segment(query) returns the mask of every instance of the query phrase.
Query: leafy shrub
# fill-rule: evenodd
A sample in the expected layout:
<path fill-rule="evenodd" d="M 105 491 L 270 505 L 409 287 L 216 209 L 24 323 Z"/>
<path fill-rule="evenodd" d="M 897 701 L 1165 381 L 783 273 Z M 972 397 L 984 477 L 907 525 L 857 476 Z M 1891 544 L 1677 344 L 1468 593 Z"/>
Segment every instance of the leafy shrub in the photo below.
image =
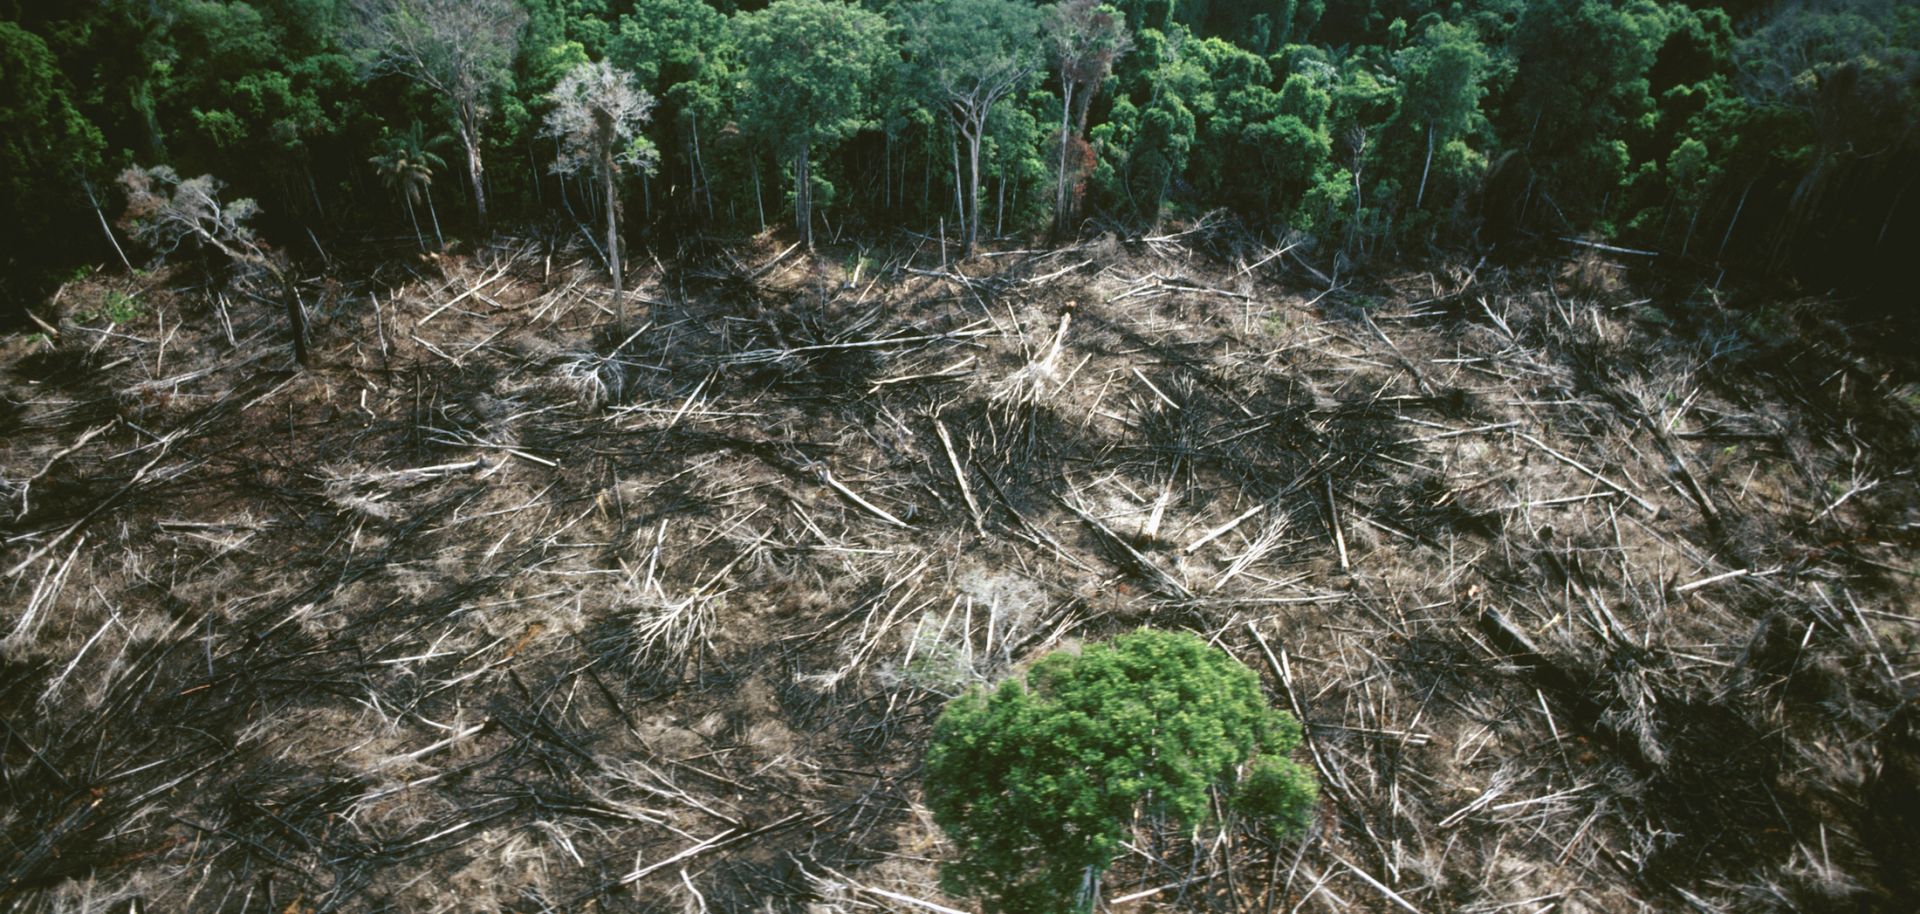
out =
<path fill-rule="evenodd" d="M 1189 634 L 1142 630 L 1075 652 L 1060 651 L 1043 657 L 1023 680 L 1009 680 L 991 692 L 978 688 L 950 702 L 937 723 L 926 763 L 926 797 L 936 821 L 959 847 L 962 857 L 943 869 L 943 887 L 956 894 L 979 897 L 990 910 L 1016 914 L 1091 909 L 1099 879 L 1139 814 L 1197 825 L 1206 819 L 1213 793 L 1220 789 L 1238 813 L 1258 818 L 1275 837 L 1297 835 L 1310 820 L 1316 792 L 1311 775 L 1285 757 L 1302 738 L 1298 721 L 1266 704 L 1256 674 L 1224 652 Z M 1249 760 L 1254 763 L 1237 791 L 1226 791 Z"/>

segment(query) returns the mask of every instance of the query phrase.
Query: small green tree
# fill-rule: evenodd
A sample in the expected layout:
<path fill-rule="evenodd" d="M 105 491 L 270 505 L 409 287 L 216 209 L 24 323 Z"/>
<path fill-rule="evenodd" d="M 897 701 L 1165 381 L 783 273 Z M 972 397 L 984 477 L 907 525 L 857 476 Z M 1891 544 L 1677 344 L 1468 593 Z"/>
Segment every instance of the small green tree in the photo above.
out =
<path fill-rule="evenodd" d="M 429 208 L 438 248 L 445 248 L 432 198 L 430 188 L 435 171 L 445 167 L 445 161 L 430 149 L 420 122 L 415 120 L 408 131 L 399 134 L 384 130 L 379 145 L 380 153 L 368 159 L 385 186 L 399 193 L 421 249 L 426 250 L 415 210 L 416 203 L 424 198 Z"/>
<path fill-rule="evenodd" d="M 1100 879 L 1133 824 L 1141 815 L 1197 824 L 1206 818 L 1213 792 L 1225 792 L 1235 814 L 1260 820 L 1277 837 L 1299 834 L 1309 822 L 1317 791 L 1310 775 L 1286 757 L 1303 735 L 1296 719 L 1267 705 L 1256 674 L 1224 652 L 1189 634 L 1143 629 L 1076 652 L 1055 652 L 1038 661 L 1023 681 L 1008 681 L 992 692 L 976 690 L 950 702 L 936 725 L 926 764 L 926 798 L 937 822 L 962 851 L 960 859 L 942 869 L 947 891 L 980 898 L 990 911 L 1043 914 L 1093 909 Z"/>

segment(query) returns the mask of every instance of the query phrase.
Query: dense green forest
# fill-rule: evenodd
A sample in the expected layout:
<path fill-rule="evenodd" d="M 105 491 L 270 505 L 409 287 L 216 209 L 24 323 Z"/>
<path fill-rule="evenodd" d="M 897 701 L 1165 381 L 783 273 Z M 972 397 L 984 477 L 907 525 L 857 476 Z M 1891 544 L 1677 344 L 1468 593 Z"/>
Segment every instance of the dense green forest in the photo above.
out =
<path fill-rule="evenodd" d="M 9 313 L 86 266 L 146 258 L 114 224 L 127 204 L 118 176 L 133 165 L 215 177 L 229 197 L 257 200 L 262 238 L 297 259 L 314 259 L 335 240 L 430 247 L 504 223 L 590 232 L 612 203 L 631 245 L 657 245 L 693 232 L 726 238 L 778 225 L 809 238 L 905 229 L 953 237 L 1132 232 L 1218 210 L 1335 267 L 1524 247 L 1529 240 L 1581 236 L 1700 263 L 1764 268 L 1822 285 L 1871 289 L 1917 242 L 1912 188 L 1920 166 L 1920 7 L 1906 3 L 1604 0 L 1125 0 L 1109 7 L 1084 0 L 916 0 L 901 2 L 666 0 L 0 0 L 0 253 Z M 573 168 L 552 114 L 561 80 L 589 61 L 628 75 L 637 103 L 609 168 Z"/>

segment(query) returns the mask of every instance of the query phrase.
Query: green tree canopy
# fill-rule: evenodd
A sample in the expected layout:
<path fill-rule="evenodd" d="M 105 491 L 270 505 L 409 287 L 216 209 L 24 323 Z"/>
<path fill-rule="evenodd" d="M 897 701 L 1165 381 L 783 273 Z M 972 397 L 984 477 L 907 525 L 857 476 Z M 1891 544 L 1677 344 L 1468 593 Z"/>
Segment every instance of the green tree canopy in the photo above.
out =
<path fill-rule="evenodd" d="M 890 52 L 887 23 L 878 14 L 840 0 L 779 0 L 762 10 L 739 14 L 732 20 L 743 72 L 736 103 L 743 126 L 793 166 L 795 227 L 811 245 L 812 179 L 809 158 L 815 150 L 835 146 L 861 128 L 872 112 L 871 86 L 880 63 Z"/>
<path fill-rule="evenodd" d="M 1534 160 L 1569 228 L 1608 217 L 1604 202 L 1618 189 L 1631 167 L 1630 142 L 1650 125 L 1654 104 L 1647 75 L 1667 34 L 1667 15 L 1651 0 L 1614 3 L 1597 0 L 1542 0 L 1525 6 L 1508 42 L 1516 67 L 1507 131 Z"/>
<path fill-rule="evenodd" d="M 1213 108 L 1212 84 L 1204 67 L 1204 45 L 1184 27 L 1176 25 L 1166 34 L 1150 28 L 1138 34 L 1138 52 L 1126 63 L 1146 91 L 1142 102 L 1124 98 L 1115 103 L 1109 122 L 1092 132 L 1096 145 L 1102 148 L 1103 159 L 1095 175 L 1114 203 L 1157 225 L 1163 203 L 1186 171 L 1198 128 L 1195 110 L 1209 111 Z"/>
<path fill-rule="evenodd" d="M 1297 720 L 1267 705 L 1256 674 L 1224 652 L 1189 634 L 1143 629 L 1076 652 L 1060 651 L 1043 657 L 1022 680 L 1008 681 L 992 692 L 975 690 L 950 702 L 937 723 L 926 762 L 926 798 L 936 820 L 960 849 L 961 857 L 942 871 L 949 891 L 982 898 L 991 911 L 1050 912 L 1088 908 L 1096 897 L 1098 881 L 1139 813 L 1197 824 L 1206 818 L 1211 792 L 1239 785 L 1234 811 L 1257 818 L 1282 837 L 1302 831 L 1310 818 L 1316 792 L 1310 777 L 1285 756 L 1302 738 Z"/>
<path fill-rule="evenodd" d="M 1034 6 L 1014 0 L 919 0 L 901 10 L 903 40 L 908 60 L 909 83 L 929 102 L 944 108 L 968 146 L 970 180 L 964 215 L 966 219 L 965 249 L 970 252 L 978 234 L 981 148 L 989 117 L 996 104 L 1028 83 L 1039 67 L 1041 12 Z"/>
<path fill-rule="evenodd" d="M 1420 188 L 1416 195 L 1415 206 L 1424 198 L 1435 146 L 1448 143 L 1481 129 L 1484 122 L 1479 103 L 1486 93 L 1485 81 L 1491 60 L 1471 28 L 1438 22 L 1425 30 L 1419 42 L 1395 55 L 1403 84 L 1400 113 L 1411 133 L 1424 131 L 1426 152 L 1422 160 Z"/>

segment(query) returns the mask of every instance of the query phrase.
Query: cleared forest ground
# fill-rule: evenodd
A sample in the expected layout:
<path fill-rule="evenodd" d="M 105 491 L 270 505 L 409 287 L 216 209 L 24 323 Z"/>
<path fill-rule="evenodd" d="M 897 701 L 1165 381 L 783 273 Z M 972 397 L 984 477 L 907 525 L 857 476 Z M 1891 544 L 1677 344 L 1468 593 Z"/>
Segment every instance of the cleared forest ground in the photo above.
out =
<path fill-rule="evenodd" d="M 152 277 L 96 277 L 64 290 L 59 342 L 7 339 L 0 383 L 0 776 L 0 906 L 21 911 L 909 911 L 970 905 L 938 894 L 934 870 L 947 851 L 918 799 L 918 762 L 932 716 L 956 689 L 1001 677 L 1045 651 L 1147 624 L 1202 632 L 1263 673 L 1276 701 L 1304 719 L 1324 801 L 1310 837 L 1279 847 L 1237 830 L 1141 832 L 1105 884 L 1112 910 L 1522 912 L 1905 910 L 1920 892 L 1920 734 L 1917 730 L 1920 389 L 1817 301 L 1735 309 L 1587 255 L 1524 270 L 1489 267 L 1327 289 L 1291 258 L 1197 233 L 985 256 L 956 272 L 923 250 L 709 251 L 643 271 L 619 362 L 603 280 L 592 262 L 520 240 L 363 280 L 309 282 L 317 369 L 293 372 L 278 308 L 221 295 L 186 267 Z M 118 303 L 126 323 L 75 319 Z"/>

